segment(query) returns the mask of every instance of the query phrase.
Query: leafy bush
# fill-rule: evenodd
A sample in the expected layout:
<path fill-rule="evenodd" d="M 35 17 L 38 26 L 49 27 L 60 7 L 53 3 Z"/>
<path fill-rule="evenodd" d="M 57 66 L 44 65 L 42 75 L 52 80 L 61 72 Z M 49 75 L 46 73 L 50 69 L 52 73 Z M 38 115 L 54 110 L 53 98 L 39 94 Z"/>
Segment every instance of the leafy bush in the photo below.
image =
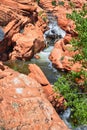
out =
<path fill-rule="evenodd" d="M 65 105 L 68 107 L 71 107 L 71 114 L 72 112 L 70 119 L 73 126 L 84 125 L 82 124 L 87 124 L 87 90 L 86 92 L 85 90 L 83 94 L 82 89 L 80 89 L 78 84 L 75 82 L 75 78 L 78 77 L 80 77 L 80 73 L 79 72 L 77 76 L 77 73 L 73 72 L 70 72 L 72 73 L 65 75 L 67 76 L 63 76 L 57 79 L 59 80 L 54 84 L 55 88 L 54 86 L 55 91 L 57 91 L 61 93 L 63 95 L 67 102 Z M 87 72 L 86 74 L 86 79 L 87 77 Z"/>
<path fill-rule="evenodd" d="M 69 73 L 64 76 L 60 77 L 56 83 L 54 85 L 55 91 L 58 91 L 63 95 L 67 102 L 65 105 L 67 105 L 67 107 L 71 107 L 71 114 L 72 112 L 70 119 L 73 125 L 74 126 L 87 124 L 87 68 L 86 70 L 87 66 L 87 5 L 84 4 L 83 8 L 77 12 L 75 9 L 75 5 L 72 3 L 70 3 L 70 4 L 74 10 L 73 10 L 72 14 L 67 14 L 67 17 L 70 19 L 74 20 L 76 25 L 76 31 L 78 34 L 78 36 L 77 37 L 72 39 L 70 43 L 73 45 L 75 50 L 79 50 L 80 54 L 76 54 L 74 57 L 74 61 L 80 61 L 83 65 L 82 70 L 79 72 L 75 72 L 73 71 Z"/>
<path fill-rule="evenodd" d="M 52 3 L 53 6 L 58 6 L 59 5 L 64 6 L 64 1 L 60 1 L 56 2 L 57 1 L 53 0 Z"/>
<path fill-rule="evenodd" d="M 54 6 L 56 6 L 56 1 L 54 0 L 52 2 L 53 7 Z"/>
<path fill-rule="evenodd" d="M 69 4 L 71 8 L 75 8 L 75 4 L 74 3 L 70 1 Z"/>
<path fill-rule="evenodd" d="M 78 33 L 78 38 L 75 39 L 75 38 L 71 41 L 71 45 L 72 44 L 78 48 L 79 48 L 80 51 L 82 56 L 87 63 L 87 5 L 84 4 L 83 8 L 81 8 L 83 9 L 78 12 L 74 10 L 72 13 L 73 14 L 67 14 L 67 17 L 75 21 L 76 26 L 76 30 Z"/>

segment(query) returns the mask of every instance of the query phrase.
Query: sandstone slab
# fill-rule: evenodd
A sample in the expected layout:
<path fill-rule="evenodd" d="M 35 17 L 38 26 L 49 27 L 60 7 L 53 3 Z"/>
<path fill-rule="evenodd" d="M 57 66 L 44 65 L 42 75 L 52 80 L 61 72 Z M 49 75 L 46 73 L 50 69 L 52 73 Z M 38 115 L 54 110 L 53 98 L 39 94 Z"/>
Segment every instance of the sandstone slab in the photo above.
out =
<path fill-rule="evenodd" d="M 36 81 L 28 76 L 25 75 L 14 71 L 5 66 L 4 67 L 2 63 L 0 63 L 0 129 L 13 130 L 18 130 L 16 129 L 23 130 L 62 130 L 68 130 L 67 126 L 64 123 L 59 117 L 52 106 L 47 99 L 40 84 Z"/>

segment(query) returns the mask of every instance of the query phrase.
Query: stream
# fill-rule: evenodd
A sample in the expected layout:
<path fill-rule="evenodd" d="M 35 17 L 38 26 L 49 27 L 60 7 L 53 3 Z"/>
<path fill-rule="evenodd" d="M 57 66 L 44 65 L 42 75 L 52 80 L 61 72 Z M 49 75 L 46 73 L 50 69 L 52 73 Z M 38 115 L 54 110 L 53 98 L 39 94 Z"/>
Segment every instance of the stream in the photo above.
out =
<path fill-rule="evenodd" d="M 42 51 L 39 53 L 36 54 L 40 57 L 39 59 L 33 58 L 29 61 L 25 61 L 27 62 L 18 60 L 16 61 L 6 61 L 4 64 L 15 70 L 25 74 L 28 74 L 29 72 L 28 68 L 28 64 L 32 63 L 33 64 L 37 64 L 41 69 L 44 73 L 51 84 L 55 84 L 53 83 L 56 82 L 58 78 L 59 77 L 61 76 L 61 72 L 57 70 L 53 67 L 51 62 L 48 57 L 49 57 L 49 55 L 53 48 L 54 43 L 65 36 L 66 34 L 66 32 L 61 29 L 58 25 L 57 22 L 56 17 L 52 16 L 52 14 L 48 13 L 49 26 L 49 30 L 44 33 L 44 39 L 47 45 L 47 48 L 46 48 Z M 64 121 L 69 128 L 73 130 L 83 130 L 87 130 L 87 126 L 80 126 L 74 129 L 73 129 L 71 123 L 70 125 L 69 119 L 71 112 L 70 108 L 68 108 L 68 109 L 61 113 L 60 116 Z"/>
<path fill-rule="evenodd" d="M 57 25 L 56 17 L 53 17 L 49 12 L 48 16 L 49 22 L 49 30 L 44 33 L 44 38 L 46 45 L 47 43 L 47 48 L 46 48 L 42 51 L 39 53 L 36 54 L 41 58 L 37 59 L 33 57 L 30 61 L 25 61 L 27 62 L 18 60 L 14 61 L 6 61 L 5 64 L 6 65 L 15 70 L 22 73 L 27 74 L 29 73 L 28 66 L 27 68 L 28 64 L 32 63 L 33 64 L 37 64 L 41 69 L 44 73 L 51 84 L 54 84 L 55 80 L 56 82 L 58 78 L 61 74 L 62 73 L 58 71 L 54 68 L 53 67 L 51 62 L 48 57 L 49 57 L 51 51 L 52 51 L 54 44 L 55 41 L 59 40 L 59 39 L 64 37 L 66 33 Z"/>

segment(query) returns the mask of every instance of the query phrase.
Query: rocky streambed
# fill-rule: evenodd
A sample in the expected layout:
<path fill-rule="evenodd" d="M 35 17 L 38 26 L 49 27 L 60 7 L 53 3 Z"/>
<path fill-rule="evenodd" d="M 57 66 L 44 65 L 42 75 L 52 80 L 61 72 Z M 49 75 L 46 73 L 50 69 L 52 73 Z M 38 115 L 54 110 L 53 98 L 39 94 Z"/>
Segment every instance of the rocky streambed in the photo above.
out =
<path fill-rule="evenodd" d="M 54 93 L 51 85 L 43 73 L 39 68 L 39 67 L 34 64 L 29 64 L 29 68 L 30 74 L 29 72 L 28 76 L 22 73 L 16 72 L 18 71 L 16 67 L 15 69 L 16 71 L 4 65 L 3 65 L 2 61 L 12 60 L 30 60 L 34 55 L 35 54 L 42 50 L 46 46 L 44 42 L 43 32 L 46 30 L 47 25 L 43 20 L 41 16 L 40 18 L 37 14 L 39 9 L 42 11 L 37 5 L 37 4 L 31 1 L 31 2 L 26 1 L 24 2 L 22 1 L 6 0 L 4 1 L 0 1 L 0 11 L 1 15 L 0 20 L 0 24 L 2 27 L 0 45 L 0 61 L 1 59 L 0 66 L 0 129 L 11 130 L 18 130 L 16 129 L 23 130 L 41 130 L 45 129 L 46 130 L 51 129 L 49 130 L 56 129 L 61 130 L 61 128 L 65 130 L 68 130 L 68 128 L 65 124 L 60 118 L 53 107 L 50 102 L 54 102 L 52 103 L 54 104 L 60 102 L 55 100 L 56 94 Z M 20 62 L 20 68 L 22 63 L 23 62 L 17 61 Z M 20 32 L 22 28 L 23 32 Z M 6 16 L 6 19 L 3 17 Z"/>
<path fill-rule="evenodd" d="M 5 2 L 1 0 L 0 2 L 1 4 L 1 14 L 0 23 L 3 28 L 3 32 L 1 29 L 0 42 L 0 59 L 4 63 L 0 62 L 0 98 L 0 129 L 12 130 L 16 129 L 21 130 L 44 130 L 42 129 L 49 130 L 67 130 L 72 127 L 69 122 L 70 110 L 71 109 L 67 109 L 64 113 L 62 113 L 60 118 L 53 107 L 55 107 L 58 111 L 62 107 L 65 100 L 64 97 L 59 95 L 59 93 L 54 92 L 52 84 L 57 80 L 57 78 L 61 76 L 60 70 L 64 71 L 65 70 L 69 70 L 67 71 L 73 70 L 75 71 L 81 68 L 81 63 L 76 63 L 71 62 L 72 57 L 79 51 L 74 52 L 69 50 L 73 50 L 73 46 L 70 46 L 69 42 L 73 36 L 77 35 L 73 21 L 66 19 L 66 12 L 71 12 L 71 8 L 68 4 L 68 1 L 65 2 L 63 7 L 60 3 L 60 6 L 56 6 L 52 5 L 52 0 L 45 1 L 41 0 L 37 2 L 31 0 L 27 2 L 27 0 L 23 1 L 17 0 L 19 1 L 9 0 L 5 0 Z M 74 1 L 79 9 L 82 6 L 83 2 L 78 2 Z M 82 130 L 87 128 L 85 125 L 80 127 L 76 128 L 76 130 Z M 6 19 L 2 16 L 6 15 L 7 17 Z M 12 14 L 8 14 L 9 11 Z M 56 24 L 59 23 L 59 26 Z M 58 99 L 55 97 L 59 97 Z M 46 11 L 45 13 L 44 8 Z M 49 29 L 48 27 L 49 24 Z"/>
<path fill-rule="evenodd" d="M 53 67 L 52 63 L 49 59 L 49 56 L 51 52 L 53 49 L 54 43 L 65 37 L 66 33 L 66 32 L 61 29 L 58 25 L 57 22 L 56 17 L 51 14 L 53 13 L 48 13 L 48 17 L 49 23 L 48 28 L 49 26 L 49 30 L 47 30 L 44 34 L 44 38 L 45 42 L 47 45 L 47 47 L 42 51 L 38 53 L 36 53 L 35 57 L 34 57 L 29 61 L 20 61 L 22 60 L 10 61 L 4 62 L 4 64 L 17 71 L 21 73 L 28 74 L 29 72 L 28 65 L 30 64 L 34 64 L 38 65 L 43 72 L 50 83 L 53 84 L 57 81 L 58 77 L 59 77 L 65 72 L 62 72 L 62 73 Z M 73 129 L 73 127 L 69 121 L 69 119 L 71 115 L 71 108 L 67 108 L 65 111 L 60 113 L 60 116 L 61 118 L 70 129 L 75 130 L 85 130 L 87 128 L 86 126 L 82 126 L 78 127 L 75 129 Z M 21 89 L 18 89 L 19 93 L 21 92 Z"/>
<path fill-rule="evenodd" d="M 36 64 L 41 68 L 48 80 L 51 84 L 54 84 L 55 80 L 56 82 L 59 76 L 60 76 L 61 72 L 57 72 L 59 71 L 53 67 L 52 63 L 49 59 L 49 56 L 52 50 L 53 50 L 54 44 L 55 42 L 60 40 L 61 39 L 66 35 L 65 31 L 64 31 L 58 26 L 57 22 L 56 17 L 51 14 L 53 13 L 47 13 L 47 15 L 49 23 L 48 26 L 49 28 L 46 32 L 45 30 L 44 37 L 44 41 L 46 45 L 46 47 L 42 52 L 41 50 L 38 54 L 37 52 L 36 54 L 31 60 L 27 61 L 23 61 L 19 60 L 13 61 L 14 60 L 10 61 L 10 60 L 3 63 L 13 69 L 22 73 L 27 74 L 29 73 L 28 66 L 28 64 Z"/>

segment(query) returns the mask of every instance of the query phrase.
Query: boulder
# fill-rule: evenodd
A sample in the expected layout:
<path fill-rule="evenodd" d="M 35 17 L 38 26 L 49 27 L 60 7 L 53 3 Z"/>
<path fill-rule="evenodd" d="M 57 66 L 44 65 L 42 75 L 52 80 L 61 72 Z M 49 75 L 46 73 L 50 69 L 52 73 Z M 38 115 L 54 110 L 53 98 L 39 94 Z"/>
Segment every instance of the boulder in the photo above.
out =
<path fill-rule="evenodd" d="M 47 99 L 50 101 L 57 111 L 59 111 L 59 110 L 64 108 L 64 103 L 65 101 L 63 96 L 62 96 L 58 93 L 54 91 L 53 86 L 54 85 L 51 85 L 42 71 L 36 64 L 29 64 L 29 72 L 30 70 L 29 77 L 30 77 L 34 79 L 39 83 L 41 84 L 39 85 L 41 85 L 43 89 L 45 94 L 46 94 Z"/>
<path fill-rule="evenodd" d="M 70 38 L 66 37 L 65 35 L 65 38 L 60 40 L 59 41 L 55 43 L 54 47 L 49 57 L 49 58 L 52 62 L 54 66 L 58 69 L 72 71 L 70 70 L 76 71 L 80 71 L 82 66 L 80 62 L 76 63 L 74 63 L 73 55 L 74 56 L 77 54 L 79 54 L 79 51 L 76 50 L 75 52 L 73 46 L 68 43 L 70 41 L 71 37 L 68 37 Z M 67 38 L 69 39 L 67 41 Z M 67 43 L 69 44 L 66 44 Z"/>
<path fill-rule="evenodd" d="M 45 45 L 42 31 L 37 27 L 36 27 L 32 24 L 28 24 L 24 29 L 23 33 L 22 34 L 20 33 L 15 34 L 12 38 L 12 40 L 15 44 L 15 45 L 12 52 L 9 56 L 11 60 L 19 59 L 24 60 L 28 60 L 32 57 L 38 52 L 44 49 Z"/>
<path fill-rule="evenodd" d="M 50 103 L 47 99 L 45 93 L 44 95 L 43 89 L 39 83 L 30 77 L 12 70 L 0 63 L 0 129 L 12 130 L 16 129 L 15 130 L 19 129 L 20 130 L 44 130 L 42 129 L 49 130 L 47 129 L 52 130 L 69 130 L 62 120 L 60 118 Z"/>
<path fill-rule="evenodd" d="M 29 72 L 30 70 L 29 77 L 30 77 L 34 79 L 43 86 L 45 86 L 51 83 L 49 83 L 49 82 L 42 71 L 41 70 L 36 64 L 29 64 Z"/>

